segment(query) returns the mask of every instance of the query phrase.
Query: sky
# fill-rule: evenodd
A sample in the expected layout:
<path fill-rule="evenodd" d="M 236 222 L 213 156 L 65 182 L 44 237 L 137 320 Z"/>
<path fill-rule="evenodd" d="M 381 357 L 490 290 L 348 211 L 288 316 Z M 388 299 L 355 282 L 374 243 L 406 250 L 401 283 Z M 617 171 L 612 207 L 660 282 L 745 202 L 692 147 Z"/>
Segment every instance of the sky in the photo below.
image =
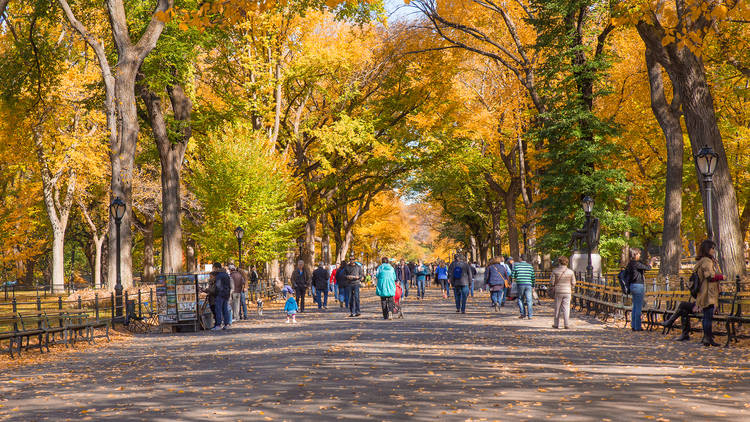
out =
<path fill-rule="evenodd" d="M 410 15 L 414 15 L 418 11 L 405 5 L 404 0 L 384 0 L 384 4 L 386 12 L 389 22 L 393 22 L 401 20 L 408 19 Z"/>

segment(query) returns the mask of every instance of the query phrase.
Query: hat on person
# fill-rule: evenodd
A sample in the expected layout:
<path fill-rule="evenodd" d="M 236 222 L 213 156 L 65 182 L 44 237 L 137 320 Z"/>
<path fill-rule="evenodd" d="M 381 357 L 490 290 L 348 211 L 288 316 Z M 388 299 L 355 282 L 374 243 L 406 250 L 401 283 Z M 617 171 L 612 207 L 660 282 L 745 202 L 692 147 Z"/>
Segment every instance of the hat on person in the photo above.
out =
<path fill-rule="evenodd" d="M 234 264 L 230 264 L 228 267 L 229 270 L 231 271 L 235 271 L 236 269 L 236 268 Z"/>
<path fill-rule="evenodd" d="M 288 285 L 285 285 L 282 290 L 283 293 L 293 293 L 293 289 Z"/>

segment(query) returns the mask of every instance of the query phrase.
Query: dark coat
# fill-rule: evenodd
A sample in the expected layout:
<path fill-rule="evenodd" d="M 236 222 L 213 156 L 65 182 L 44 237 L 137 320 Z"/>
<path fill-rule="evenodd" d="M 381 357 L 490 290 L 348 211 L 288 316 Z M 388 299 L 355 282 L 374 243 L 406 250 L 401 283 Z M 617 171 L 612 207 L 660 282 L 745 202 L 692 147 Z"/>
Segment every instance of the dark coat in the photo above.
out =
<path fill-rule="evenodd" d="M 304 291 L 309 287 L 311 283 L 311 279 L 307 269 L 301 269 L 295 268 L 292 274 L 291 279 L 292 286 L 297 290 Z"/>
<path fill-rule="evenodd" d="M 329 271 L 323 267 L 319 267 L 312 273 L 312 283 L 316 289 L 322 290 L 327 289 L 328 285 L 328 281 L 330 277 Z"/>
<path fill-rule="evenodd" d="M 364 277 L 363 271 L 361 266 L 355 263 L 356 264 L 347 264 L 344 268 L 344 278 L 348 281 L 348 285 L 356 285 L 361 284 Z"/>
<path fill-rule="evenodd" d="M 398 280 L 402 281 L 402 282 L 411 280 L 411 271 L 408 265 L 406 264 L 402 266 L 400 265 L 396 267 L 396 272 Z"/>
<path fill-rule="evenodd" d="M 230 296 L 231 288 L 231 280 L 229 274 L 222 270 L 211 273 L 215 275 L 216 285 L 216 296 L 228 300 Z"/>
<path fill-rule="evenodd" d="M 344 276 L 346 276 L 346 272 L 345 270 L 346 266 L 340 266 L 336 271 L 335 277 L 336 281 L 336 285 L 337 283 L 340 289 L 348 287 L 350 284 L 349 280 Z"/>

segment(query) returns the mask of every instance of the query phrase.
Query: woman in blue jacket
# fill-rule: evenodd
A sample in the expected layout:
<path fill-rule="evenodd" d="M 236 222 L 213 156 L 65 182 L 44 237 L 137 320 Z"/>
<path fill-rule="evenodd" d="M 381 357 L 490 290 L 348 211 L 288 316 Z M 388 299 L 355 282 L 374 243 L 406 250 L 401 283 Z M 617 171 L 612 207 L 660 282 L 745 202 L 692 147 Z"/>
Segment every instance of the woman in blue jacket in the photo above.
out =
<path fill-rule="evenodd" d="M 390 264 L 388 258 L 382 258 L 382 264 L 378 267 L 376 275 L 377 280 L 376 289 L 376 295 L 381 298 L 381 305 L 384 319 L 389 319 L 389 311 L 392 310 L 395 305 L 394 300 L 394 296 L 396 292 L 396 287 L 395 283 L 396 279 L 396 271 Z"/>

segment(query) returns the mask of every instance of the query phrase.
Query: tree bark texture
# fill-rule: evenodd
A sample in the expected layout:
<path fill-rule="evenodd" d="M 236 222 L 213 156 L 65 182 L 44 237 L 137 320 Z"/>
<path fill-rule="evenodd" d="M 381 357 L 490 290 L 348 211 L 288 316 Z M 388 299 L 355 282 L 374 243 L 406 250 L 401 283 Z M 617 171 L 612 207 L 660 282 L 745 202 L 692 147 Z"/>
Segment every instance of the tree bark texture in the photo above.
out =
<path fill-rule="evenodd" d="M 181 175 L 182 165 L 188 141 L 193 134 L 189 124 L 192 112 L 192 102 L 180 85 L 176 84 L 167 88 L 175 120 L 183 124 L 181 136 L 174 142 L 168 136 L 168 131 L 164 117 L 161 98 L 144 86 L 139 87 L 140 95 L 147 109 L 152 130 L 159 154 L 161 167 L 162 203 L 162 273 L 177 273 L 182 271 L 183 265 L 181 216 Z"/>
<path fill-rule="evenodd" d="M 638 32 L 647 47 L 653 51 L 654 57 L 667 71 L 673 84 L 678 88 L 687 130 L 694 156 L 705 145 L 710 147 L 719 155 L 713 181 L 713 210 L 714 220 L 712 224 L 720 262 L 726 276 L 745 275 L 745 269 L 737 201 L 726 154 L 716 118 L 713 98 L 706 79 L 702 60 L 687 48 L 679 46 L 674 42 L 663 45 L 664 30 L 659 23 L 658 17 L 654 16 L 653 23 L 639 22 L 637 26 Z M 706 193 L 703 189 L 701 193 L 705 210 L 706 202 Z M 700 173 L 696 166 L 696 173 L 701 180 Z"/>
<path fill-rule="evenodd" d="M 155 14 L 172 8 L 174 0 L 158 0 L 149 24 L 136 42 L 130 38 L 124 0 L 106 0 L 109 25 L 116 50 L 117 62 L 115 66 L 111 66 L 103 43 L 77 19 L 67 0 L 58 0 L 68 22 L 94 51 L 101 71 L 105 90 L 105 99 L 104 104 L 109 132 L 110 158 L 112 168 L 111 181 L 111 193 L 113 197 L 119 197 L 125 202 L 127 209 L 121 222 L 121 257 L 113 253 L 108 253 L 108 287 L 113 290 L 116 280 L 116 261 L 120 259 L 122 270 L 122 283 L 124 288 L 132 287 L 132 234 L 131 223 L 133 167 L 139 130 L 139 125 L 135 100 L 135 80 L 138 69 L 143 61 L 156 45 L 165 25 Z M 112 221 L 109 228 L 108 251 L 116 251 L 117 225 Z"/>
<path fill-rule="evenodd" d="M 664 134 L 666 145 L 667 157 L 666 180 L 660 270 L 661 276 L 679 275 L 682 246 L 681 236 L 682 204 L 683 146 L 683 134 L 680 119 L 681 114 L 679 96 L 677 89 L 673 88 L 672 104 L 667 103 L 664 87 L 662 67 L 655 59 L 651 50 L 646 49 L 646 61 L 649 79 L 652 111 Z"/>

